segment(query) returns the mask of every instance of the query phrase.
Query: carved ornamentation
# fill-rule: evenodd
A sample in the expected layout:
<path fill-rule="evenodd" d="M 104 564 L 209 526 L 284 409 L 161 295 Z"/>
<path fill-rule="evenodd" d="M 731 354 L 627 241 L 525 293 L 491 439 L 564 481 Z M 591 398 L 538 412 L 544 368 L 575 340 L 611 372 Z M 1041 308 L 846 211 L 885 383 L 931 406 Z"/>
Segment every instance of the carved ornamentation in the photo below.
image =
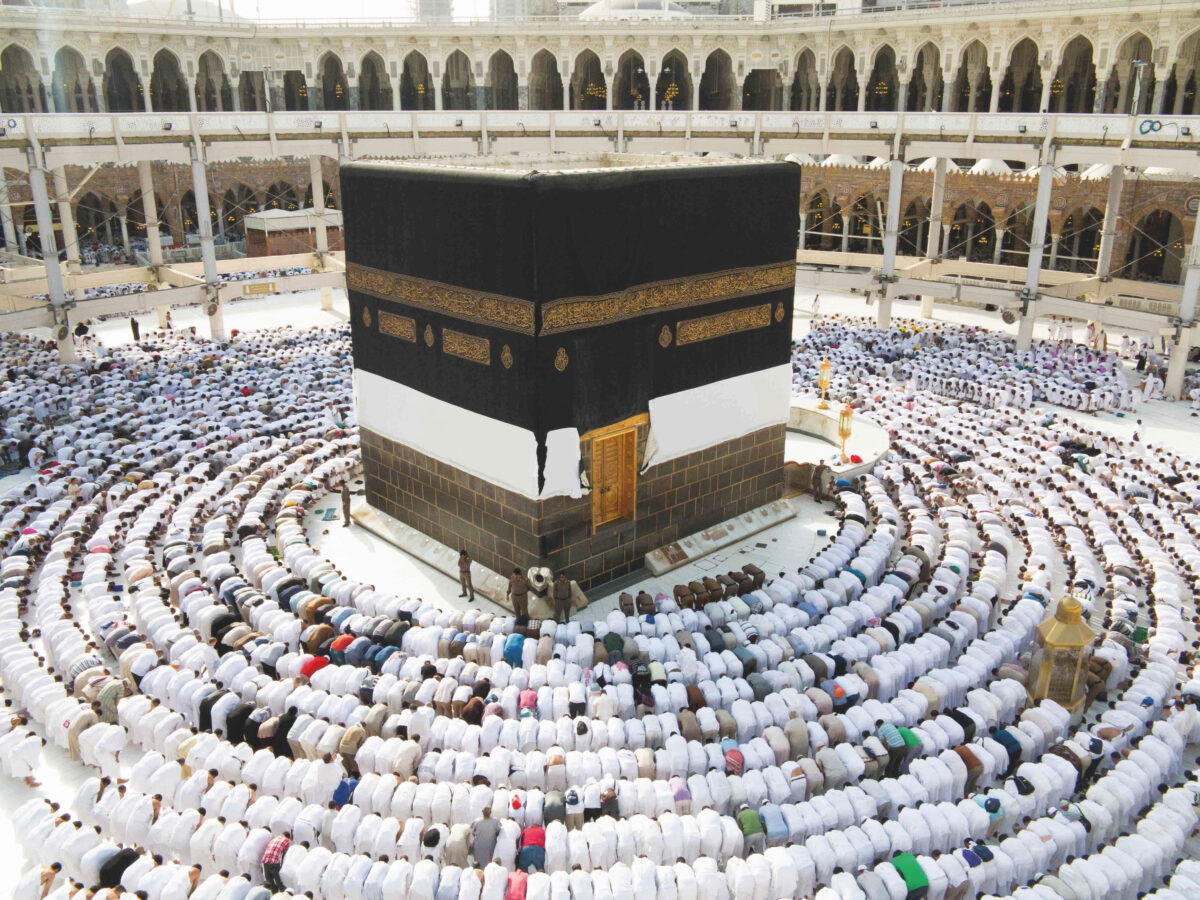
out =
<path fill-rule="evenodd" d="M 435 338 L 431 325 L 427 325 L 424 331 L 424 341 L 427 347 L 433 348 Z"/>
<path fill-rule="evenodd" d="M 503 366 L 506 370 L 511 368 L 514 362 L 514 358 L 509 345 L 505 344 L 502 348 L 500 359 Z"/>
<path fill-rule="evenodd" d="M 725 336 L 736 333 L 770 326 L 773 311 L 770 303 L 752 307 L 730 311 L 678 322 L 676 330 L 678 346 Z"/>
<path fill-rule="evenodd" d="M 774 318 L 777 323 L 782 323 L 785 317 L 785 311 L 783 303 L 781 302 L 776 304 Z"/>
<path fill-rule="evenodd" d="M 567 368 L 569 361 L 569 357 L 564 347 L 559 347 L 554 360 L 554 365 L 557 371 L 562 372 Z"/>
<path fill-rule="evenodd" d="M 364 305 L 362 309 L 361 318 L 362 323 L 366 328 L 371 328 L 373 323 L 372 313 L 370 307 Z"/>
<path fill-rule="evenodd" d="M 665 349 L 670 346 L 673 340 L 673 336 L 670 328 L 668 325 L 664 325 L 661 330 L 659 336 L 658 341 L 661 347 Z"/>
<path fill-rule="evenodd" d="M 473 362 L 485 365 L 490 365 L 490 342 L 487 338 L 466 334 L 445 327 L 442 331 L 442 346 L 445 353 Z"/>
<path fill-rule="evenodd" d="M 410 342 L 415 343 L 417 339 L 416 332 L 416 323 L 414 319 L 405 316 L 401 316 L 385 311 L 379 311 L 379 330 L 383 334 Z"/>

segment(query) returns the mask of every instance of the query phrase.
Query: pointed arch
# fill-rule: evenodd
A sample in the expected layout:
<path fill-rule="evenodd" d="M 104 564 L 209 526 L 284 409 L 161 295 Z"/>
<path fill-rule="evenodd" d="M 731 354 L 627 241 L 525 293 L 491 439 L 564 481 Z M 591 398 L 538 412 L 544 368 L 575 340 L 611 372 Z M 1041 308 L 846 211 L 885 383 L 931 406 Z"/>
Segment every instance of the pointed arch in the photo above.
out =
<path fill-rule="evenodd" d="M 57 111 L 78 113 L 97 112 L 95 86 L 82 53 L 74 47 L 67 45 L 60 48 L 55 54 L 52 81 L 52 92 L 54 100 L 54 107 Z"/>
<path fill-rule="evenodd" d="M 954 104 L 954 111 L 965 112 L 985 112 L 989 109 L 991 85 L 991 76 L 988 60 L 987 48 L 980 40 L 974 39 L 962 50 L 953 90 Z"/>
<path fill-rule="evenodd" d="M 497 50 L 489 59 L 485 87 L 487 109 L 518 109 L 518 80 L 512 57 L 505 50 Z"/>
<path fill-rule="evenodd" d="M 1103 111 L 1108 113 L 1127 114 L 1142 114 L 1152 112 L 1155 84 L 1153 60 L 1154 49 L 1150 40 L 1142 31 L 1136 31 L 1125 38 L 1120 44 L 1112 67 L 1105 82 Z"/>
<path fill-rule="evenodd" d="M 201 111 L 220 112 L 233 109 L 232 92 L 224 61 L 214 50 L 207 50 L 199 57 L 195 85 L 196 108 Z"/>
<path fill-rule="evenodd" d="M 1200 30 L 1195 30 L 1180 41 L 1164 93 L 1163 112 L 1174 115 L 1200 114 Z"/>
<path fill-rule="evenodd" d="M 548 49 L 542 48 L 532 58 L 529 81 L 529 108 L 536 110 L 561 110 L 563 106 L 563 82 L 556 57 Z"/>
<path fill-rule="evenodd" d="M 692 81 L 689 62 L 685 54 L 678 49 L 671 49 L 662 58 L 655 89 L 655 105 L 658 110 L 687 110 L 691 108 L 692 98 Z"/>
<path fill-rule="evenodd" d="M 843 227 L 841 210 L 836 201 L 828 191 L 822 189 L 813 195 L 805 208 L 805 232 L 802 243 L 804 249 L 837 250 L 841 249 Z"/>
<path fill-rule="evenodd" d="M 598 54 L 590 49 L 585 49 L 578 54 L 572 67 L 570 104 L 572 109 L 587 110 L 602 110 L 606 108 L 609 87 Z"/>
<path fill-rule="evenodd" d="M 871 74 L 867 83 L 866 109 L 873 111 L 891 111 L 897 109 L 897 98 L 899 93 L 895 50 L 890 44 L 883 44 L 875 53 Z"/>
<path fill-rule="evenodd" d="M 1030 37 L 1022 37 L 1011 49 L 1001 85 L 998 108 L 999 112 L 1012 112 L 1029 113 L 1038 112 L 1041 100 L 1042 82 L 1039 47 Z"/>
<path fill-rule="evenodd" d="M 942 57 L 940 48 L 930 40 L 922 45 L 915 57 L 905 106 L 908 111 L 940 111 L 942 103 L 943 89 Z"/>
<path fill-rule="evenodd" d="M 5 111 L 17 113 L 37 113 L 47 111 L 46 91 L 32 54 L 20 44 L 10 43 L 0 51 L 0 107 Z"/>
<path fill-rule="evenodd" d="M 733 72 L 732 60 L 728 53 L 722 49 L 717 49 L 708 55 L 701 78 L 699 94 L 699 110 L 732 110 L 737 88 Z"/>
<path fill-rule="evenodd" d="M 406 55 L 402 64 L 401 85 L 401 101 L 402 109 L 423 111 L 433 109 L 436 103 L 433 82 L 426 57 L 418 51 L 413 50 Z"/>
<path fill-rule="evenodd" d="M 1138 221 L 1130 240 L 1124 265 L 1117 273 L 1120 277 L 1176 284 L 1180 281 L 1184 254 L 1183 227 L 1178 217 L 1171 211 L 1159 208 L 1143 215 Z"/>
<path fill-rule="evenodd" d="M 648 109 L 650 104 L 650 85 L 645 69 L 645 63 L 641 53 L 631 49 L 624 52 L 618 60 L 616 73 L 613 82 L 613 108 L 626 110 L 637 109 Z"/>
<path fill-rule="evenodd" d="M 447 110 L 472 110 L 476 108 L 475 97 L 475 80 L 470 59 L 461 49 L 456 49 L 445 59 L 442 87 L 443 108 Z"/>
<path fill-rule="evenodd" d="M 795 61 L 795 71 L 792 83 L 790 109 L 795 110 L 815 110 L 820 108 L 820 84 L 817 70 L 815 53 L 810 49 L 805 49 L 798 54 Z"/>
<path fill-rule="evenodd" d="M 134 66 L 132 56 L 123 47 L 115 47 L 106 53 L 103 86 L 108 112 L 136 112 L 145 111 L 144 97 L 141 80 Z"/>
<path fill-rule="evenodd" d="M 832 111 L 848 111 L 857 110 L 858 104 L 859 86 L 854 52 L 848 46 L 842 46 L 834 55 L 829 82 L 826 88 L 826 109 Z"/>
<path fill-rule="evenodd" d="M 191 104 L 187 83 L 182 74 L 179 58 L 165 47 L 156 52 L 153 58 L 150 82 L 150 95 L 153 112 L 185 112 L 190 110 Z"/>
<path fill-rule="evenodd" d="M 371 50 L 364 55 L 359 63 L 358 86 L 358 109 L 363 110 L 391 110 L 393 106 L 393 96 L 391 84 L 383 58 L 377 51 Z"/>
<path fill-rule="evenodd" d="M 1051 87 L 1050 111 L 1061 113 L 1067 112 L 1076 113 L 1093 112 L 1096 90 L 1096 75 L 1093 57 L 1094 49 L 1092 42 L 1084 35 L 1078 34 L 1064 45 L 1059 64 Z"/>

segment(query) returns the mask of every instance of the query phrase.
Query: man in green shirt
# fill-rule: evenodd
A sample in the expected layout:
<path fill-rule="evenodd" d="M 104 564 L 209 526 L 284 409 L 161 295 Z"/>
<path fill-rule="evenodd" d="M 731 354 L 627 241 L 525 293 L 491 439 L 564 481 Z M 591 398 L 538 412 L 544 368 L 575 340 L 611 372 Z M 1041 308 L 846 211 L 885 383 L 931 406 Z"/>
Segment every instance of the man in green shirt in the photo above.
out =
<path fill-rule="evenodd" d="M 908 891 L 905 900 L 920 900 L 925 897 L 928 891 L 929 883 L 928 878 L 914 855 L 910 853 L 895 853 L 891 863 L 904 880 Z"/>
<path fill-rule="evenodd" d="M 736 817 L 743 834 L 744 840 L 743 856 L 748 856 L 754 853 L 762 853 L 765 849 L 765 834 L 759 813 L 744 803 L 740 808 Z"/>

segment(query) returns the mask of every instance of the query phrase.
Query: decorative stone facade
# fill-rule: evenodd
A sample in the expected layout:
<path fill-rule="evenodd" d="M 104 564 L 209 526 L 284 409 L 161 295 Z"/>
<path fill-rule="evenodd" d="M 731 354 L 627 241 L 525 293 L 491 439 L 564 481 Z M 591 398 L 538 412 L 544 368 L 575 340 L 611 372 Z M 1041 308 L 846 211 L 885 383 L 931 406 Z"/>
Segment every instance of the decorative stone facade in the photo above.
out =
<path fill-rule="evenodd" d="M 638 476 L 635 518 L 592 528 L 592 500 L 587 494 L 578 499 L 561 496 L 537 501 L 509 491 L 366 430 L 361 430 L 362 454 L 369 504 L 453 548 L 465 547 L 474 559 L 500 574 L 539 563 L 566 572 L 586 589 L 619 578 L 641 568 L 646 552 L 780 498 L 783 487 L 784 426 L 779 424 L 652 467 Z M 646 426 L 638 427 L 638 456 L 645 453 Z M 589 443 L 583 442 L 584 468 L 590 468 Z"/>
<path fill-rule="evenodd" d="M 1057 3 L 1011 6 L 1005 3 L 873 11 L 838 2 L 838 13 L 811 18 L 812 4 L 772 3 L 780 18 L 697 17 L 689 21 L 612 21 L 576 19 L 467 23 L 444 21 L 382 25 L 326 24 L 321 28 L 252 22 L 230 16 L 225 22 L 139 19 L 38 8 L 36 16 L 11 6 L 0 7 L 0 28 L 8 39 L 0 64 L 0 109 L 6 112 L 204 111 L 394 109 L 755 109 L 1193 113 L 1200 112 L 1200 35 L 1193 3 L 1150 0 L 1099 0 L 1087 8 Z"/>

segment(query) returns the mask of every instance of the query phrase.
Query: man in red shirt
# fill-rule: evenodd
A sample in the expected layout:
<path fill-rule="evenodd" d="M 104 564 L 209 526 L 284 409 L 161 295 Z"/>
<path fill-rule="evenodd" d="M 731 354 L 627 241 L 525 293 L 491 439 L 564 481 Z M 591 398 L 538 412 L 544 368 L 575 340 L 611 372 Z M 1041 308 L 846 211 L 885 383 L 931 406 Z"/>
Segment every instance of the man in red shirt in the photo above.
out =
<path fill-rule="evenodd" d="M 283 859 L 291 844 L 290 833 L 286 832 L 273 838 L 266 845 L 261 860 L 263 868 L 265 884 L 273 893 L 283 891 L 285 887 L 280 879 L 280 871 Z"/>

